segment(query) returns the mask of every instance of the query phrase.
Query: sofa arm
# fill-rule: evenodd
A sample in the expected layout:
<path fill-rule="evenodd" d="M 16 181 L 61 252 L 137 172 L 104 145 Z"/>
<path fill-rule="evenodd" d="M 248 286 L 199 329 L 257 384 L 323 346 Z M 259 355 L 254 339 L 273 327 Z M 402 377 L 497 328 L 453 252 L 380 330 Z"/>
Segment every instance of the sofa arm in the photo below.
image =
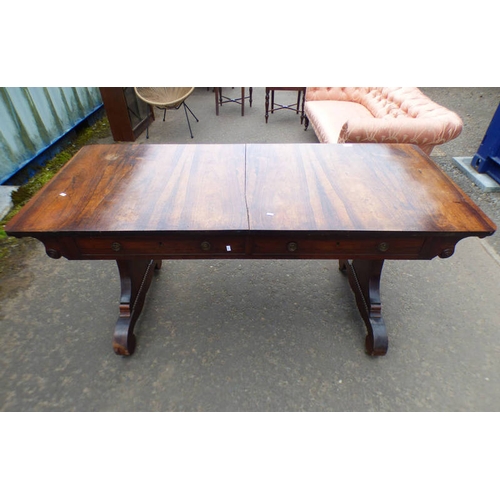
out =
<path fill-rule="evenodd" d="M 446 117 L 434 118 L 417 118 L 403 117 L 382 119 L 378 118 L 357 118 L 349 119 L 343 126 L 340 132 L 338 142 L 345 143 L 369 142 L 374 143 L 407 143 L 419 145 L 425 151 L 430 153 L 434 145 L 445 143 L 457 137 L 462 131 L 463 123 L 459 116 L 451 111 Z"/>

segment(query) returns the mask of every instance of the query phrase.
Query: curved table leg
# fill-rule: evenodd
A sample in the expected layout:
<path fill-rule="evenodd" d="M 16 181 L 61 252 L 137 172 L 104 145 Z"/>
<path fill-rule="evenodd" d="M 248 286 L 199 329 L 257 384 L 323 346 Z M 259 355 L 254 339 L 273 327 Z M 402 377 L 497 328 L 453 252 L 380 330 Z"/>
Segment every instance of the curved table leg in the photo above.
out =
<path fill-rule="evenodd" d="M 381 273 L 384 261 L 380 260 L 343 260 L 339 261 L 339 269 L 347 272 L 351 288 L 354 292 L 358 309 L 359 310 L 367 328 L 367 335 L 365 341 L 365 348 L 367 353 L 373 356 L 385 355 L 388 349 L 388 339 L 385 324 L 382 315 L 382 310 L 380 295 L 380 283 Z"/>
<path fill-rule="evenodd" d="M 134 353 L 136 343 L 136 339 L 133 331 L 138 318 L 142 310 L 147 292 L 151 283 L 154 270 L 161 268 L 162 260 L 117 260 L 120 277 L 121 293 L 119 315 L 115 328 L 113 340 L 113 349 L 116 354 L 128 356 Z"/>

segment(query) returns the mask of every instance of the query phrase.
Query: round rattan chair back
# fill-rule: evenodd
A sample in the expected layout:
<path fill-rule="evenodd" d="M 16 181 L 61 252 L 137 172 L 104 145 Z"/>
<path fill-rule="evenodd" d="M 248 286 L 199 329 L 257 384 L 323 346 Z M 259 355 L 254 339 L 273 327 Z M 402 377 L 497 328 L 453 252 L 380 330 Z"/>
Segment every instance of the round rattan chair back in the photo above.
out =
<path fill-rule="evenodd" d="M 194 91 L 196 87 L 134 87 L 134 90 L 137 96 L 143 101 L 150 105 L 164 110 L 164 114 L 163 121 L 165 121 L 166 109 L 178 109 L 183 105 L 191 137 L 193 138 L 189 117 L 187 112 L 188 110 L 198 123 L 198 119 L 187 105 L 185 101 Z M 146 137 L 149 138 L 149 129 L 147 128 Z"/>
<path fill-rule="evenodd" d="M 134 87 L 134 89 L 139 98 L 151 105 L 155 106 L 162 109 L 178 108 L 181 103 L 194 91 L 195 87 Z"/>

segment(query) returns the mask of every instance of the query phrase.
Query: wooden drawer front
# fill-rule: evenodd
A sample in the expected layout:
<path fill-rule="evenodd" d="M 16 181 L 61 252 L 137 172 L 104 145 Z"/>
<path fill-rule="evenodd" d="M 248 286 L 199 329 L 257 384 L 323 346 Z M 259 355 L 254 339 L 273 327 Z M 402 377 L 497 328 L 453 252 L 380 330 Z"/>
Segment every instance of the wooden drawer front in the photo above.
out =
<path fill-rule="evenodd" d="M 292 235 L 228 235 L 201 235 L 197 234 L 166 237 L 150 237 L 146 238 L 132 237 L 76 237 L 74 241 L 81 258 L 96 258 L 117 259 L 123 257 L 190 258 L 342 258 L 419 258 L 424 241 L 424 237 L 409 237 L 396 239 L 372 238 L 334 239 L 323 237 Z"/>
<path fill-rule="evenodd" d="M 301 239 L 296 237 L 262 237 L 253 238 L 252 254 L 256 256 L 266 255 L 270 256 L 293 257 L 341 258 L 360 257 L 371 257 L 385 256 L 385 258 L 414 258 L 418 256 L 424 242 L 424 238 L 390 239 L 379 238 L 369 239 L 330 240 L 325 238 L 318 239 L 310 238 Z"/>
<path fill-rule="evenodd" d="M 211 236 L 203 237 L 198 236 L 185 238 L 160 238 L 150 239 L 128 238 L 77 238 L 76 243 L 83 257 L 97 257 L 118 258 L 125 256 L 153 256 L 166 258 L 173 257 L 184 257 L 195 256 L 199 258 L 214 256 L 221 258 L 230 258 L 237 255 L 242 256 L 245 252 L 245 238 L 232 236 L 227 237 L 219 236 Z"/>

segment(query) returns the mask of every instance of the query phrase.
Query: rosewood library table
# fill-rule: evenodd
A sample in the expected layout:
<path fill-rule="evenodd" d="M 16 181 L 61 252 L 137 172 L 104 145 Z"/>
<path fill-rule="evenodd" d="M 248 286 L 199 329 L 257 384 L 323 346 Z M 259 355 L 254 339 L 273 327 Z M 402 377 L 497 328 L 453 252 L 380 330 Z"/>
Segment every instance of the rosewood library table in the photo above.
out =
<path fill-rule="evenodd" d="M 118 144 L 85 146 L 7 225 L 6 231 L 10 236 L 36 238 L 44 244 L 49 257 L 73 259 L 116 259 L 121 283 L 121 298 L 112 346 L 117 354 L 131 355 L 135 348 L 134 326 L 141 312 L 154 270 L 166 259 L 338 259 L 340 269 L 346 272 L 367 329 L 365 348 L 370 355 L 384 355 L 388 347 L 387 333 L 381 311 L 380 282 L 383 264 L 386 259 L 426 259 L 451 257 L 458 240 L 472 236 L 483 238 L 494 233 L 496 226 L 418 147 L 410 145 L 356 144 L 280 144 L 164 145 Z"/>

